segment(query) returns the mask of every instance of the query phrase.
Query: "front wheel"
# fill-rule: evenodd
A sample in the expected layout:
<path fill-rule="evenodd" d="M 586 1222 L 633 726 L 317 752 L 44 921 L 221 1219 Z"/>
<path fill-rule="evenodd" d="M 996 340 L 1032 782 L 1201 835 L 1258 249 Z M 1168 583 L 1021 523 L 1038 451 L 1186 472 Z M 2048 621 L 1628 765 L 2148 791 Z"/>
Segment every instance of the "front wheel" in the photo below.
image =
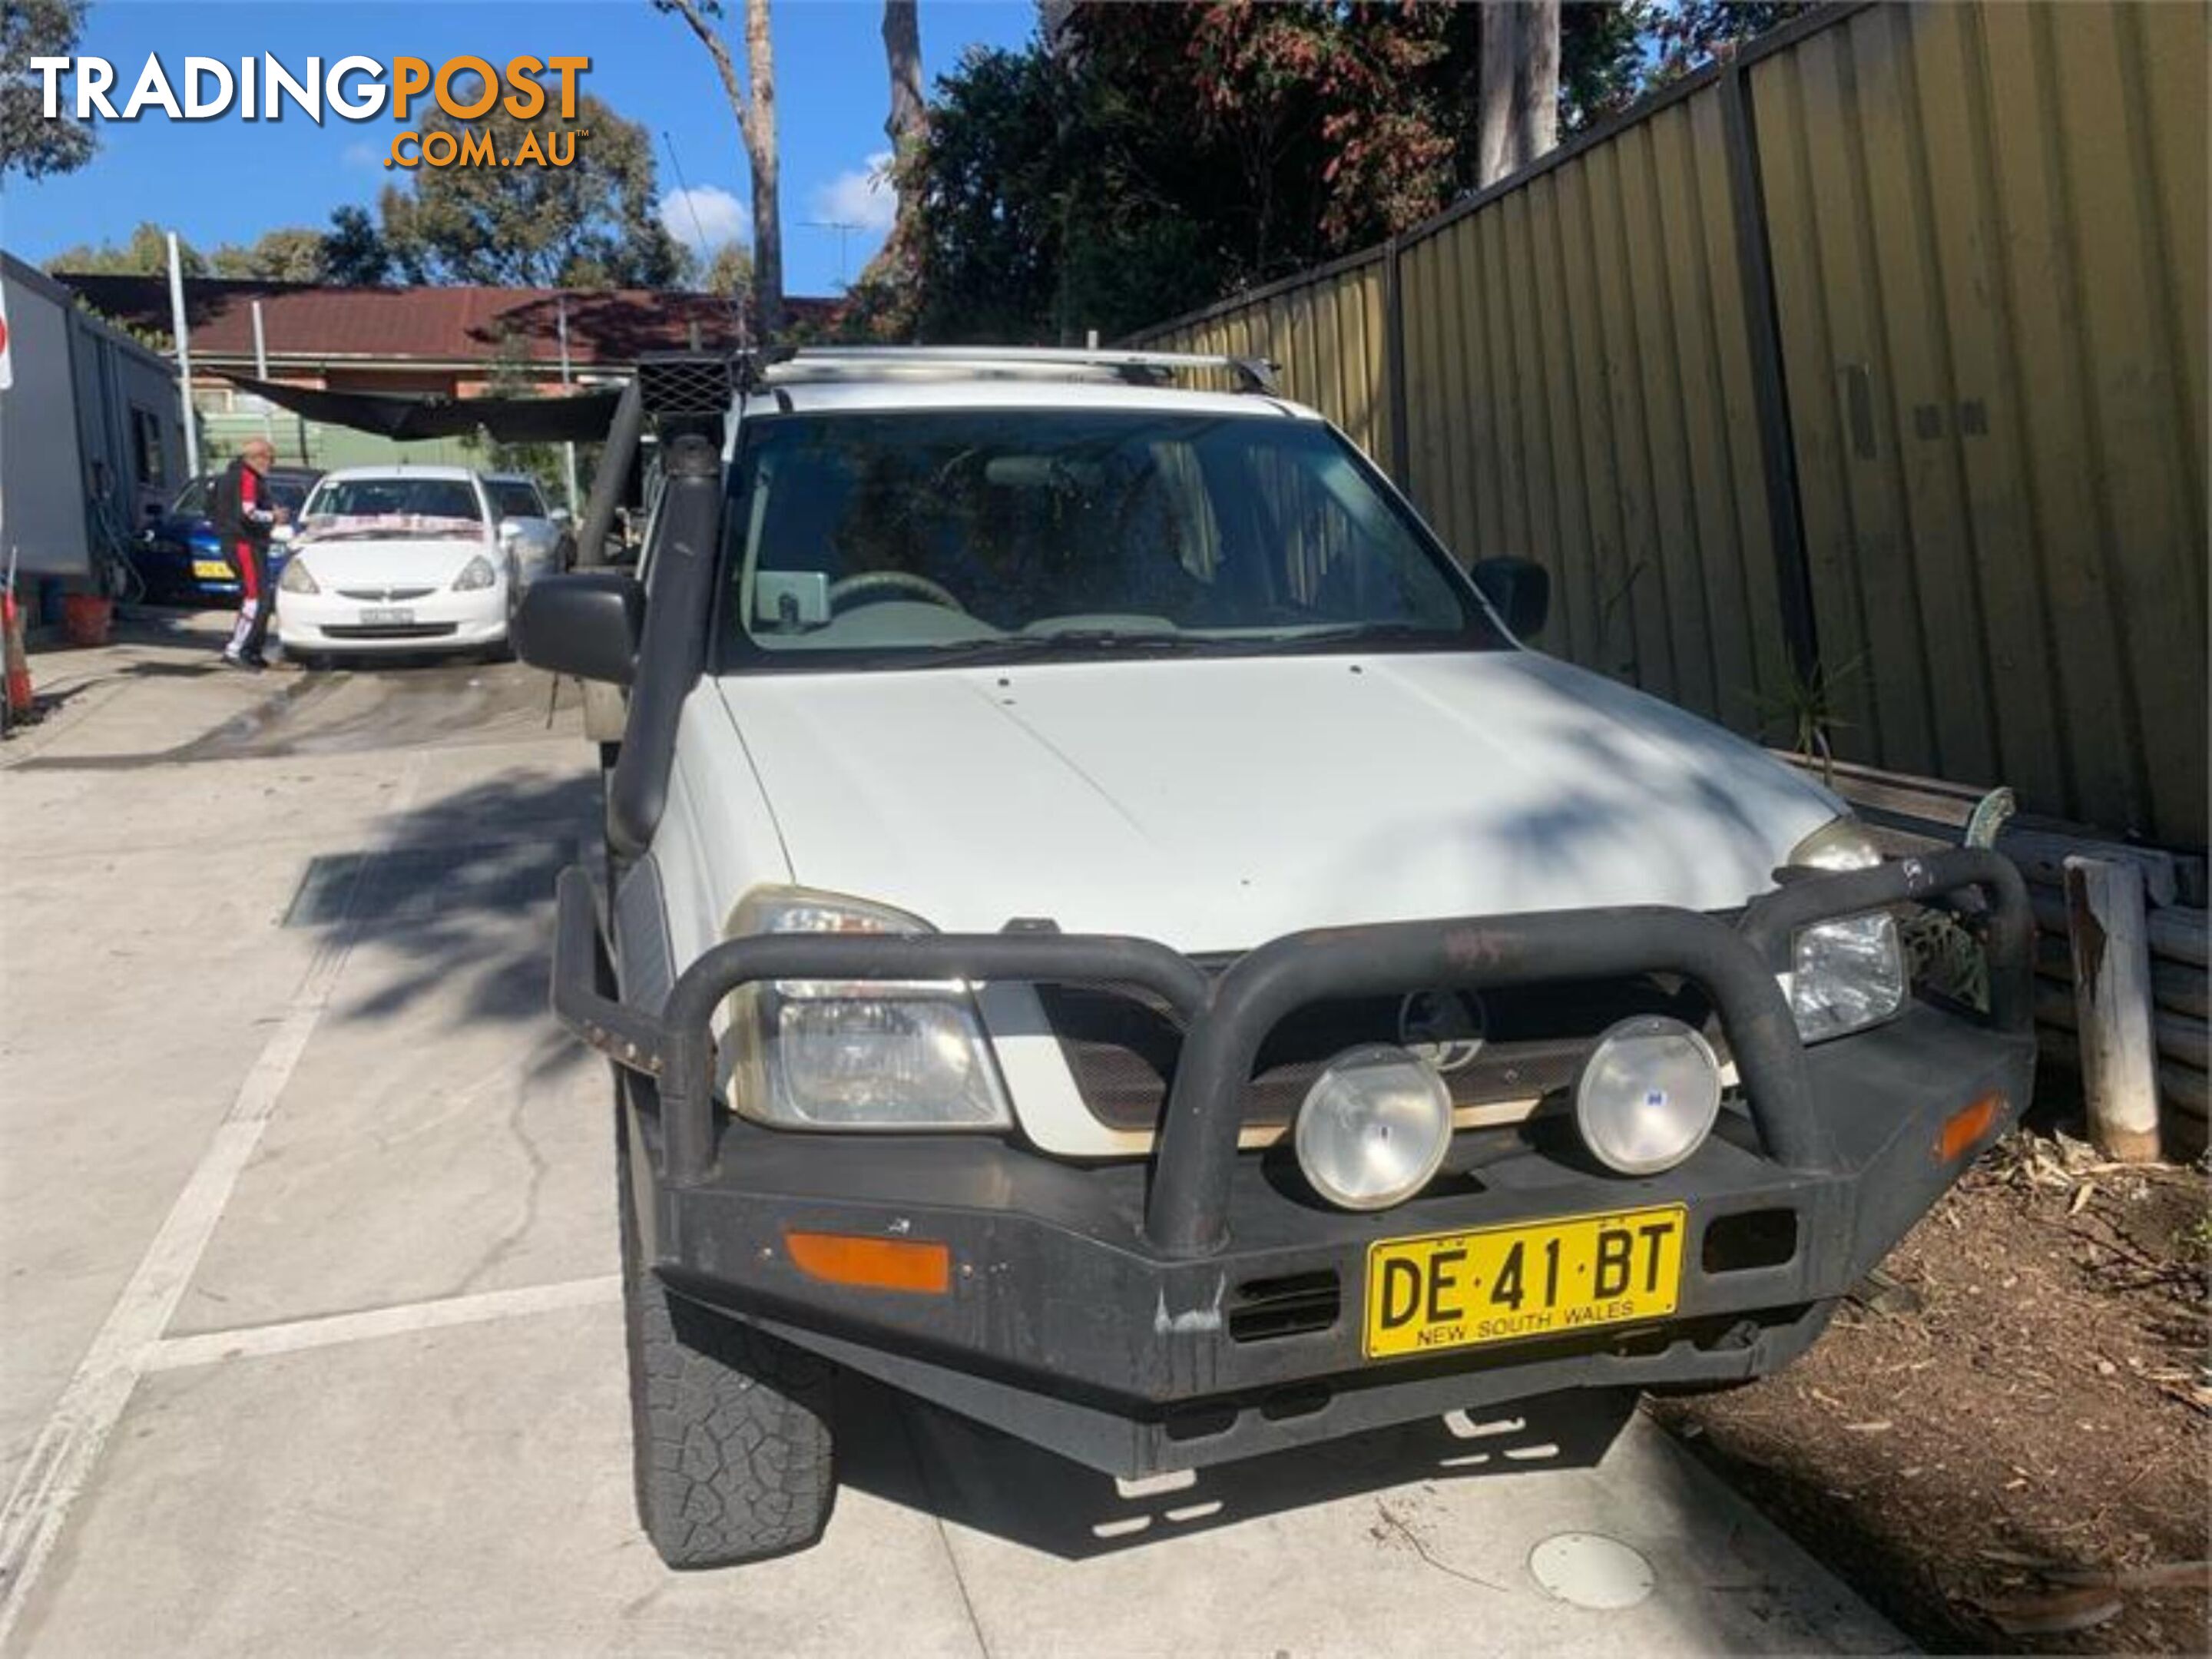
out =
<path fill-rule="evenodd" d="M 636 1499 L 641 1521 L 657 1553 L 672 1569 L 701 1569 L 750 1563 L 805 1547 L 820 1537 L 836 1489 L 830 1415 L 835 1370 L 827 1363 L 748 1325 L 670 1295 L 644 1260 L 633 1190 L 625 1112 L 618 1108 L 617 1123 L 622 1269 Z"/>

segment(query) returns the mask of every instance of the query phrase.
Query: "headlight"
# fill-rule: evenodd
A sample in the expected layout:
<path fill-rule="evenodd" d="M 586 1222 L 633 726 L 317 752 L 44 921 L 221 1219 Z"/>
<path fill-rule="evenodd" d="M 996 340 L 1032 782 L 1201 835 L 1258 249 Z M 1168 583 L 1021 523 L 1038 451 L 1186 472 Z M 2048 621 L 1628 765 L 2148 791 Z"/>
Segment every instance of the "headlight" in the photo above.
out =
<path fill-rule="evenodd" d="M 1790 866 L 1833 872 L 1871 868 L 1881 863 L 1881 854 L 1863 824 L 1846 813 L 1820 828 L 1801 841 L 1786 860 Z"/>
<path fill-rule="evenodd" d="M 1452 1108 L 1449 1090 L 1436 1069 L 1401 1048 L 1381 1043 L 1352 1048 L 1334 1060 L 1314 1083 L 1301 1105 L 1294 1131 L 1294 1149 L 1301 1170 L 1322 1198 L 1343 1209 L 1362 1211 L 1386 1208 L 1414 1195 L 1433 1178 L 1450 1143 Z"/>
<path fill-rule="evenodd" d="M 319 589 L 303 558 L 295 556 L 286 562 L 278 582 L 279 590 L 298 593 L 308 594 L 319 592 Z"/>
<path fill-rule="evenodd" d="M 1812 1042 L 1863 1029 L 1891 1018 L 1902 1006 L 1908 985 L 1895 919 L 1885 911 L 1847 917 L 1801 929 L 1794 941 L 1792 969 L 1784 982 L 1802 1040 Z"/>
<path fill-rule="evenodd" d="M 1575 1088 L 1574 1116 L 1582 1139 L 1593 1156 L 1609 1169 L 1627 1176 L 1651 1176 L 1680 1165 L 1702 1145 L 1716 1120 L 1721 1095 L 1721 1070 L 1713 1049 L 1700 1033 L 1679 1020 L 1656 1016 L 1625 1019 L 1608 1029 L 1589 1056 Z"/>
<path fill-rule="evenodd" d="M 1902 1006 L 1909 984 L 1894 918 L 1885 912 L 1873 912 L 1808 927 L 1795 936 L 1791 971 L 1781 976 L 1802 1041 L 1811 1042 L 1844 1035 L 1888 1019 Z M 1881 863 L 1881 853 L 1863 825 L 1847 814 L 1826 824 L 1797 844 L 1788 861 L 1792 866 L 1832 872 L 1871 868 Z"/>
<path fill-rule="evenodd" d="M 731 998 L 729 1036 L 738 1054 L 732 1095 L 737 1110 L 756 1121 L 781 1127 L 896 1130 L 1010 1127 L 1012 1112 L 966 984 L 959 981 L 771 981 L 743 988 Z M 732 919 L 728 933 L 848 932 L 919 933 L 932 931 L 915 917 L 866 902 L 793 889 L 762 889 L 748 896 Z"/>
<path fill-rule="evenodd" d="M 495 586 L 498 577 L 495 568 L 484 556 L 479 555 L 471 557 L 452 584 L 453 591 L 467 591 L 485 589 Z"/>

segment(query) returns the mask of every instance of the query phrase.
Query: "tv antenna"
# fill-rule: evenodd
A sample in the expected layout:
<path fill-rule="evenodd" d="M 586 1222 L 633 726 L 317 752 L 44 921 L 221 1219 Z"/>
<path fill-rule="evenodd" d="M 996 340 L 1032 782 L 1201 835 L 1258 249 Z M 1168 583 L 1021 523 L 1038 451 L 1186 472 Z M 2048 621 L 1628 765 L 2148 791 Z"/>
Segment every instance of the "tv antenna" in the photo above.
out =
<path fill-rule="evenodd" d="M 851 234 L 866 229 L 866 226 L 853 222 L 830 221 L 806 221 L 802 223 L 807 227 L 835 231 L 838 238 L 838 264 L 837 284 L 842 290 L 847 284 L 847 254 L 848 237 Z"/>
<path fill-rule="evenodd" d="M 662 136 L 678 184 L 692 222 L 700 259 L 703 262 L 709 258 L 708 238 L 697 209 L 696 201 L 688 185 L 671 135 L 665 128 Z M 738 331 L 741 349 L 749 345 L 749 324 L 745 307 L 739 295 L 733 292 L 727 296 Z"/>

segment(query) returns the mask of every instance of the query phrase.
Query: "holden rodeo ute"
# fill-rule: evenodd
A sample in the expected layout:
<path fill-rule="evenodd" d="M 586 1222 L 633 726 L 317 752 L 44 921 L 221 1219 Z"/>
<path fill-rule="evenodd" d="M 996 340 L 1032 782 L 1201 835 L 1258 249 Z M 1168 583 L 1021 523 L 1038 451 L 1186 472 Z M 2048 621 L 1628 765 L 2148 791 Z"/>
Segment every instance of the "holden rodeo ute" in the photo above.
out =
<path fill-rule="evenodd" d="M 835 1376 L 849 1369 L 1121 1478 L 1179 1470 L 1567 1389 L 1721 1387 L 1781 1368 L 2028 1097 L 2031 919 L 2017 873 L 1979 850 L 1888 862 L 1836 798 L 1735 736 L 1529 647 L 1547 606 L 1546 573 L 1518 558 L 1461 567 L 1374 464 L 1317 414 L 1277 396 L 1266 363 L 1135 353 L 808 349 L 646 363 L 615 420 L 622 441 L 657 424 L 657 495 L 641 564 L 541 580 L 520 608 L 520 649 L 540 667 L 622 690 L 620 741 L 607 743 L 605 866 L 561 878 L 552 1003 L 562 1021 L 614 1062 L 621 1240 L 639 1511 L 672 1566 L 749 1562 L 815 1540 L 834 1494 Z M 1897 921 L 1936 907 L 1980 943 L 1986 974 L 1955 998 L 1911 982 Z"/>

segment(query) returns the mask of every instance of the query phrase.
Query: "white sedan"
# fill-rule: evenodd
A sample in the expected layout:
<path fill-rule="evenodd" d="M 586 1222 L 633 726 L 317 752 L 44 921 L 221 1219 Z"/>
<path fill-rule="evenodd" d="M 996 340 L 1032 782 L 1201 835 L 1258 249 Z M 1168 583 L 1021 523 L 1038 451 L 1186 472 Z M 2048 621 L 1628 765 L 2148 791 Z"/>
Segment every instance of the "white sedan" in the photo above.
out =
<path fill-rule="evenodd" d="M 342 654 L 441 650 L 503 652 L 519 587 L 510 539 L 502 538 L 481 477 L 466 467 L 398 465 L 343 470 L 325 475 L 306 502 L 279 586 L 276 626 L 287 655 L 303 663 Z"/>

